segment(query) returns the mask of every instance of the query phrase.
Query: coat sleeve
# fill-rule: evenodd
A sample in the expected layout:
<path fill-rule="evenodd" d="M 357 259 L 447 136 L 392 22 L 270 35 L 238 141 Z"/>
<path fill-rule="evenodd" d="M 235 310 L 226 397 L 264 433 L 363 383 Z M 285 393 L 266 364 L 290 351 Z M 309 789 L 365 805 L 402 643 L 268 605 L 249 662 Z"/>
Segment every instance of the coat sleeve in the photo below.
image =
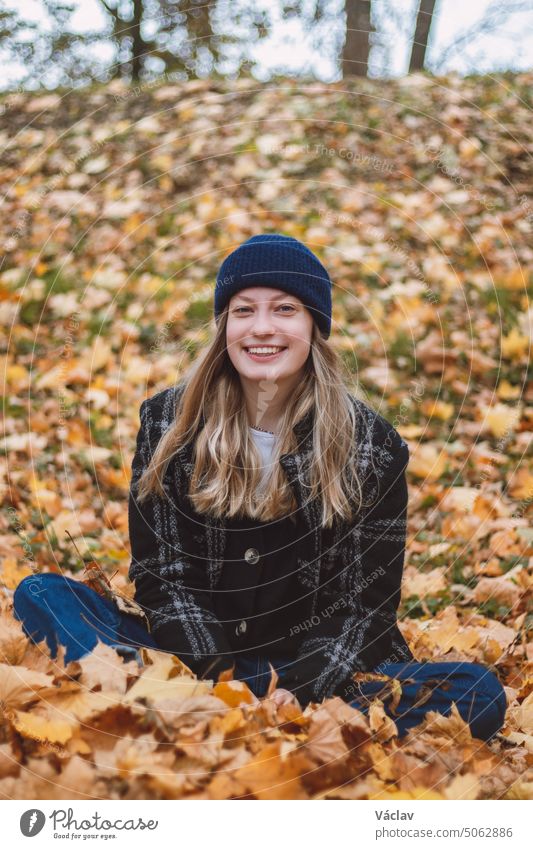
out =
<path fill-rule="evenodd" d="M 155 445 L 150 436 L 150 399 L 142 402 L 140 410 L 140 426 L 133 460 L 128 509 L 129 534 L 132 558 L 128 578 L 135 583 L 135 599 L 145 611 L 153 637 L 159 648 L 176 654 L 200 677 L 217 679 L 219 671 L 232 667 L 234 660 L 224 629 L 213 610 L 204 559 L 183 553 L 181 542 L 183 517 L 171 500 L 152 495 L 141 503 L 136 500 L 136 488 L 142 472 L 149 464 Z"/>
<path fill-rule="evenodd" d="M 312 626 L 301 644 L 295 661 L 279 685 L 293 691 L 302 704 L 338 695 L 348 700 L 355 697 L 352 676 L 355 671 L 371 671 L 388 658 L 392 648 L 392 633 L 397 627 L 397 610 L 400 600 L 405 547 L 408 493 L 405 473 L 409 458 L 408 446 L 394 430 L 395 438 L 389 456 L 393 456 L 387 467 L 377 472 L 377 496 L 352 528 L 347 540 L 339 549 L 342 556 L 334 578 L 324 583 L 320 589 L 316 615 L 312 619 Z M 409 660 L 411 656 L 407 646 L 398 661 Z"/>

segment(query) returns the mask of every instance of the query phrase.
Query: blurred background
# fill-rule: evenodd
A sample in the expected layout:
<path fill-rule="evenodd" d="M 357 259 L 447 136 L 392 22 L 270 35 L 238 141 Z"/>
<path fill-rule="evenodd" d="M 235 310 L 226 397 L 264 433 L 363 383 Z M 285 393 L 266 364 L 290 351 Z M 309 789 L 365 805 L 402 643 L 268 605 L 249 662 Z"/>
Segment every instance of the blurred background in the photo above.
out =
<path fill-rule="evenodd" d="M 22 576 L 44 569 L 78 576 L 86 559 L 95 559 L 119 590 L 130 594 L 127 499 L 140 403 L 176 381 L 212 337 L 214 277 L 225 256 L 249 236 L 263 232 L 283 232 L 305 241 L 327 267 L 334 283 L 331 343 L 343 358 L 350 387 L 390 421 L 409 443 L 409 528 L 400 625 L 417 658 L 480 661 L 494 669 L 508 690 L 510 709 L 494 763 L 464 761 L 464 748 L 454 742 L 454 769 L 475 773 L 469 784 L 453 785 L 449 763 L 411 762 L 388 776 L 399 793 L 413 791 L 411 776 L 451 798 L 532 798 L 533 784 L 525 776 L 533 745 L 532 609 L 533 387 L 531 376 L 533 252 L 532 108 L 533 4 L 529 2 L 402 2 L 189 3 L 155 0 L 2 3 L 0 7 L 1 84 L 0 356 L 3 432 L 0 443 L 0 587 L 3 601 L 0 648 L 10 632 L 8 602 Z M 141 776 L 129 792 L 181 796 L 182 785 L 155 785 Z M 40 784 L 22 790 L 15 776 L 8 797 L 40 798 Z"/>
<path fill-rule="evenodd" d="M 18 3 L 0 3 L 0 55 L 3 61 L 2 88 L 21 86 L 28 88 L 86 85 L 92 81 L 106 82 L 116 78 L 136 82 L 171 73 L 176 80 L 211 77 L 234 78 L 245 72 L 262 81 L 281 75 L 332 82 L 347 76 L 392 77 L 423 69 L 437 75 L 454 71 L 464 74 L 529 69 L 533 52 L 533 5 L 526 0 L 473 0 L 467 3 L 456 0 L 307 0 L 299 2 L 252 2 L 220 0 L 212 3 L 165 0 L 24 0 Z"/>

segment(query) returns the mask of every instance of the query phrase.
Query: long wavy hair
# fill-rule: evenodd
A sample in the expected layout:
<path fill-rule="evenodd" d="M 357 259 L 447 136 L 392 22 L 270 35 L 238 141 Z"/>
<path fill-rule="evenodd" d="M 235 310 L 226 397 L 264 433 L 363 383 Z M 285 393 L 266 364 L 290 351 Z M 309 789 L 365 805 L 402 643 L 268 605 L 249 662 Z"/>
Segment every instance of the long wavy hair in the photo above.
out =
<path fill-rule="evenodd" d="M 195 510 L 219 518 L 249 516 L 260 521 L 271 521 L 294 513 L 298 507 L 292 490 L 278 458 L 298 448 L 293 426 L 313 409 L 312 450 L 305 456 L 310 484 L 309 499 L 320 497 L 322 504 L 322 526 L 331 528 L 336 516 L 351 521 L 362 505 L 362 486 L 357 473 L 357 412 L 347 388 L 344 362 L 314 324 L 310 352 L 304 367 L 304 376 L 288 400 L 279 427 L 270 469 L 260 496 L 256 495 L 263 473 L 261 456 L 251 435 L 240 378 L 227 352 L 226 333 L 228 310 L 227 306 L 219 318 L 214 339 L 189 370 L 174 421 L 160 439 L 148 465 L 139 480 L 137 498 L 142 501 L 151 495 L 166 496 L 162 483 L 167 467 L 176 451 L 194 439 L 194 465 L 188 496 Z"/>

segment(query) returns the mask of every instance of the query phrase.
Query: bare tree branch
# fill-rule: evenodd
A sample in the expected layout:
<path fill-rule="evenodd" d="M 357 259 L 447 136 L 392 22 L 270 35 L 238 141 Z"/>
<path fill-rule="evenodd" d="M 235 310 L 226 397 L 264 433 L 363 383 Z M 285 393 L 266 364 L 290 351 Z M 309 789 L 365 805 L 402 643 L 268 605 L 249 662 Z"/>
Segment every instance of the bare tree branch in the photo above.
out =
<path fill-rule="evenodd" d="M 496 0 L 486 11 L 480 21 L 471 27 L 464 30 L 457 35 L 452 42 L 441 51 L 439 58 L 431 63 L 431 71 L 437 74 L 451 57 L 481 35 L 489 34 L 497 30 L 514 14 L 531 10 L 531 3 L 526 0 L 519 0 L 519 2 L 510 2 L 502 3 Z"/>

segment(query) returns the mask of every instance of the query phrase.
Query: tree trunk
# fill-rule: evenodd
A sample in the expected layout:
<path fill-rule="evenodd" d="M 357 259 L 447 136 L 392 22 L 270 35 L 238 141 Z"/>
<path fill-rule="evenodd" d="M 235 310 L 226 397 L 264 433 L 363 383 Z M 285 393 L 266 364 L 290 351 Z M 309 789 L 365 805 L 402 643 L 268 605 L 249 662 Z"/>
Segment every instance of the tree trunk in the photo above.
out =
<path fill-rule="evenodd" d="M 131 74 L 132 82 L 138 82 L 140 79 L 141 71 L 144 64 L 144 57 L 146 50 L 146 46 L 141 33 L 141 26 L 144 10 L 144 5 L 143 0 L 133 0 L 133 17 L 129 29 L 129 33 L 132 38 L 132 57 L 131 62 L 132 72 Z"/>
<path fill-rule="evenodd" d="M 424 69 L 429 36 L 436 0 L 420 0 L 417 16 L 416 25 L 409 67 L 409 72 L 420 71 Z"/>
<path fill-rule="evenodd" d="M 370 46 L 369 34 L 373 29 L 371 22 L 371 0 L 346 0 L 345 4 L 346 18 L 346 36 L 342 58 L 342 72 L 344 78 L 351 75 L 363 77 L 367 75 Z"/>

